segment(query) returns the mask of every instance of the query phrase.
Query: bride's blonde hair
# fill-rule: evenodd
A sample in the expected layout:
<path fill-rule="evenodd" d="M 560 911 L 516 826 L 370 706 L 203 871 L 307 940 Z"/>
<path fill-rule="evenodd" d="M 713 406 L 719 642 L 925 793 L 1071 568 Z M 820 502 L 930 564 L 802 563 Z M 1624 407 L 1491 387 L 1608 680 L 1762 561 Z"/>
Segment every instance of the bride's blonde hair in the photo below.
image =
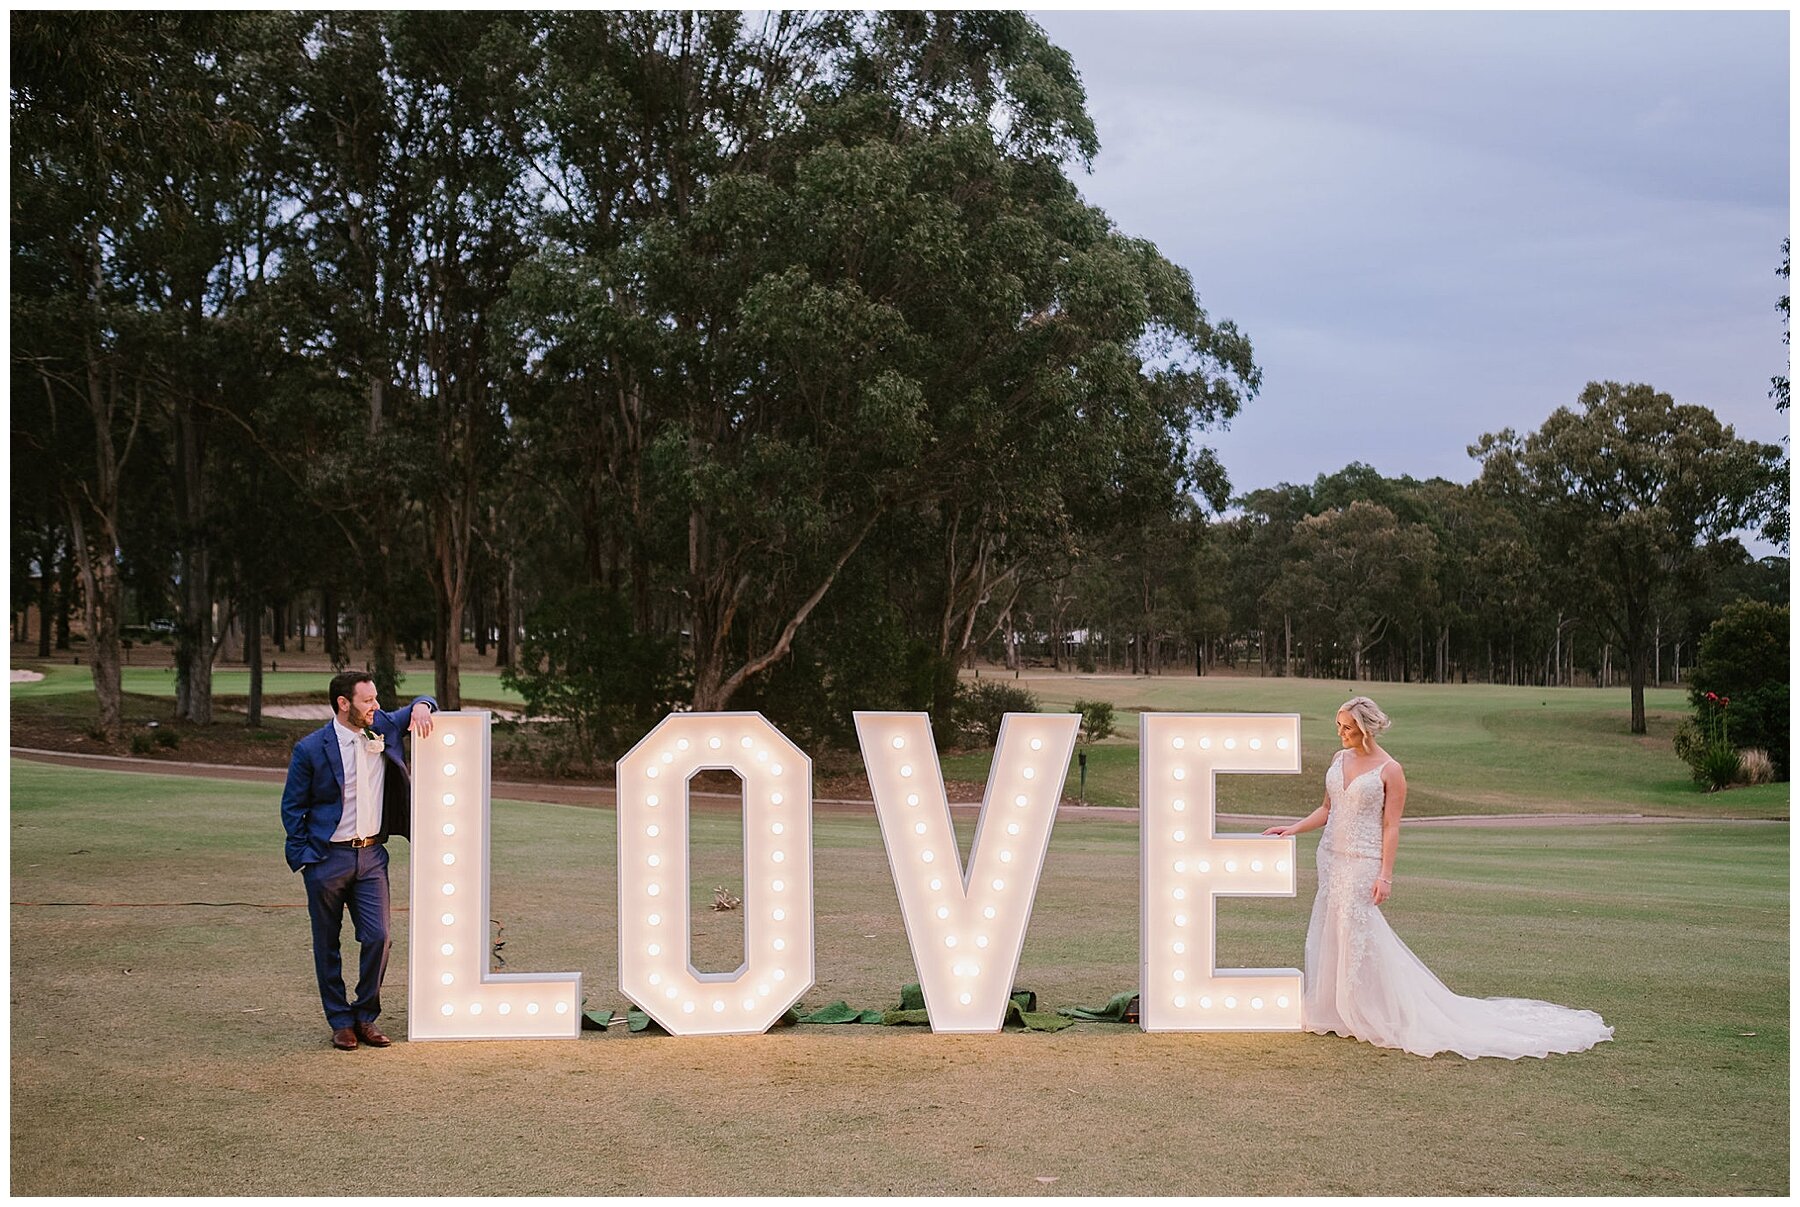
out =
<path fill-rule="evenodd" d="M 1340 706 L 1338 712 L 1350 714 L 1366 739 L 1372 739 L 1389 728 L 1392 723 L 1390 719 L 1373 700 L 1365 696 L 1358 696 L 1350 699 Z"/>

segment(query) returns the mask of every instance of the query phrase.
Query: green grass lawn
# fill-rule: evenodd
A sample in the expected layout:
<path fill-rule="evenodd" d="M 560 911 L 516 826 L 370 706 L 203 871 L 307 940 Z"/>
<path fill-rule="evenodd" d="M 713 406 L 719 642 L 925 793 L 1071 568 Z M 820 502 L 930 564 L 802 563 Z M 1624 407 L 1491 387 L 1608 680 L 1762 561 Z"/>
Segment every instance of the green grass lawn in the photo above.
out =
<path fill-rule="evenodd" d="M 93 693 L 92 673 L 86 666 L 32 664 L 27 665 L 45 674 L 44 680 L 11 684 L 12 699 L 28 701 L 50 697 Z M 331 672 L 318 669 L 263 673 L 264 697 L 307 696 L 323 704 Z M 126 693 L 171 698 L 175 697 L 175 673 L 171 667 L 125 667 L 122 671 L 122 687 Z M 501 686 L 498 673 L 464 671 L 460 677 L 465 700 L 523 706 L 523 698 L 517 693 Z M 248 669 L 217 669 L 213 676 L 213 695 L 224 704 L 241 708 L 250 691 Z M 432 692 L 432 677 L 428 669 L 423 673 L 405 674 L 399 687 L 406 698 Z M 383 702 L 390 707 L 399 702 Z"/>
<path fill-rule="evenodd" d="M 587 1033 L 579 1042 L 409 1043 L 346 1054 L 330 1050 L 314 987 L 301 884 L 284 866 L 273 786 L 62 769 L 12 762 L 12 1190 L 19 1194 L 292 1194 L 330 1184 L 395 1194 L 1458 1194 L 1785 1194 L 1788 1188 L 1788 835 L 1784 824 L 1434 830 L 1406 834 L 1389 919 L 1431 968 L 1459 993 L 1536 996 L 1601 1011 L 1618 1035 L 1592 1052 L 1537 1061 L 1426 1059 L 1312 1035 L 1150 1035 L 1089 1023 L 1053 1035 L 937 1036 L 910 1028 L 800 1026 L 757 1037 L 698 1039 Z M 493 814 L 493 916 L 504 924 L 508 971 L 581 971 L 591 1006 L 619 1008 L 613 813 L 500 801 Z M 1099 1003 L 1137 980 L 1137 827 L 1090 816 L 1058 823 L 1017 979 L 1050 1006 Z M 913 969 L 873 816 L 826 812 L 815 821 L 818 983 L 805 1002 L 890 1006 Z M 1307 836 L 1298 897 L 1224 903 L 1217 947 L 1223 965 L 1299 966 L 1314 880 Z M 701 812 L 694 822 L 695 901 L 736 877 L 737 818 Z M 383 1023 L 405 1036 L 406 914 L 399 913 Z M 695 911 L 703 962 L 727 960 L 738 917 Z M 377 1157 L 347 1149 L 344 1128 L 378 1133 Z M 395 902 L 405 905 L 407 845 L 393 844 Z"/>
<path fill-rule="evenodd" d="M 1787 817 L 1788 784 L 1735 788 L 1720 794 L 1702 794 L 1672 749 L 1672 733 L 1688 709 L 1684 693 L 1674 688 L 1647 691 L 1648 736 L 1629 734 L 1629 694 L 1625 689 L 1533 688 L 1484 685 L 1376 684 L 1313 680 L 1211 677 L 1121 678 L 1058 676 L 1021 679 L 1046 712 L 1069 708 L 1076 699 L 1105 700 L 1115 704 L 1117 734 L 1090 747 L 1086 800 L 1092 804 L 1136 806 L 1138 792 L 1138 712 L 1297 712 L 1302 718 L 1303 775 L 1222 777 L 1218 794 L 1225 810 L 1302 816 L 1320 803 L 1323 775 L 1338 746 L 1333 723 L 1338 705 L 1357 693 L 1373 696 L 1395 722 L 1382 743 L 1408 770 L 1408 814 L 1419 816 L 1507 813 L 1641 813 L 1682 816 Z M 945 759 L 947 778 L 984 780 L 990 755 L 979 752 Z M 1078 793 L 1078 771 L 1072 764 L 1065 793 Z"/>

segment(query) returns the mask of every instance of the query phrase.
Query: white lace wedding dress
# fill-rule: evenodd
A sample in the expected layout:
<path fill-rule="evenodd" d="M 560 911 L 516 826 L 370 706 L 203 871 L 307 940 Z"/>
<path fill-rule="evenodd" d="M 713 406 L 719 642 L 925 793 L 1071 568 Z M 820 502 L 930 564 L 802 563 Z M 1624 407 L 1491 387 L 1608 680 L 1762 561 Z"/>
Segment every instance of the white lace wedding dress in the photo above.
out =
<path fill-rule="evenodd" d="M 1385 790 L 1378 766 L 1344 784 L 1344 751 L 1339 752 L 1325 778 L 1330 808 L 1317 853 L 1319 885 L 1306 940 L 1301 1022 L 1307 1032 L 1335 1033 L 1427 1057 L 1448 1050 L 1467 1057 L 1496 1056 L 1511 1059 L 1585 1050 L 1612 1037 L 1612 1030 L 1597 1013 L 1528 999 L 1463 997 L 1450 991 L 1395 934 L 1370 896 L 1380 865 Z"/>

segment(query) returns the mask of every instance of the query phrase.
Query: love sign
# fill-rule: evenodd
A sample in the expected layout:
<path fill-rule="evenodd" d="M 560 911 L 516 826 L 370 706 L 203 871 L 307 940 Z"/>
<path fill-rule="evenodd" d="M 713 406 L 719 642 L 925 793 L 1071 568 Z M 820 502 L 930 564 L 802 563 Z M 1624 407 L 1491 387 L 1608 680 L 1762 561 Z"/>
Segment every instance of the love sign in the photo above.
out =
<path fill-rule="evenodd" d="M 618 762 L 619 972 L 623 994 L 672 1035 L 762 1033 L 813 986 L 814 977 L 811 760 L 758 712 L 672 714 Z M 934 1032 L 995 1032 L 1003 1022 L 1079 723 L 1075 714 L 1008 714 L 1003 720 L 969 859 L 962 863 L 926 714 L 856 713 L 855 722 L 907 934 Z M 1220 896 L 1294 896 L 1295 839 L 1216 835 L 1215 777 L 1223 773 L 1299 773 L 1299 717 L 1289 714 L 1145 714 L 1141 714 L 1141 1027 L 1151 1031 L 1299 1030 L 1300 973 L 1293 969 L 1218 969 L 1215 965 L 1216 902 Z M 413 1039 L 577 1038 L 580 1030 L 580 973 L 496 974 L 487 969 L 491 720 L 486 712 L 437 713 L 430 738 L 415 739 L 413 857 L 410 918 L 409 1037 Z M 743 784 L 745 960 L 730 973 L 701 973 L 692 967 L 688 834 L 690 778 L 703 770 L 733 771 Z"/>

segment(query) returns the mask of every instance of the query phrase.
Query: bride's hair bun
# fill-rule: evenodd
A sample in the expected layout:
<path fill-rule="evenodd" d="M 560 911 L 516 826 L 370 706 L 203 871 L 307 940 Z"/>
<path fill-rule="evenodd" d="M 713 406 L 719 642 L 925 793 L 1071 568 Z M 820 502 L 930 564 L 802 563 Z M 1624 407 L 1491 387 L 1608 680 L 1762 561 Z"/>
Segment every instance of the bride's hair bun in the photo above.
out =
<path fill-rule="evenodd" d="M 1341 705 L 1338 711 L 1350 714 L 1366 737 L 1372 738 L 1390 728 L 1392 722 L 1373 700 L 1365 696 L 1356 696 Z"/>

